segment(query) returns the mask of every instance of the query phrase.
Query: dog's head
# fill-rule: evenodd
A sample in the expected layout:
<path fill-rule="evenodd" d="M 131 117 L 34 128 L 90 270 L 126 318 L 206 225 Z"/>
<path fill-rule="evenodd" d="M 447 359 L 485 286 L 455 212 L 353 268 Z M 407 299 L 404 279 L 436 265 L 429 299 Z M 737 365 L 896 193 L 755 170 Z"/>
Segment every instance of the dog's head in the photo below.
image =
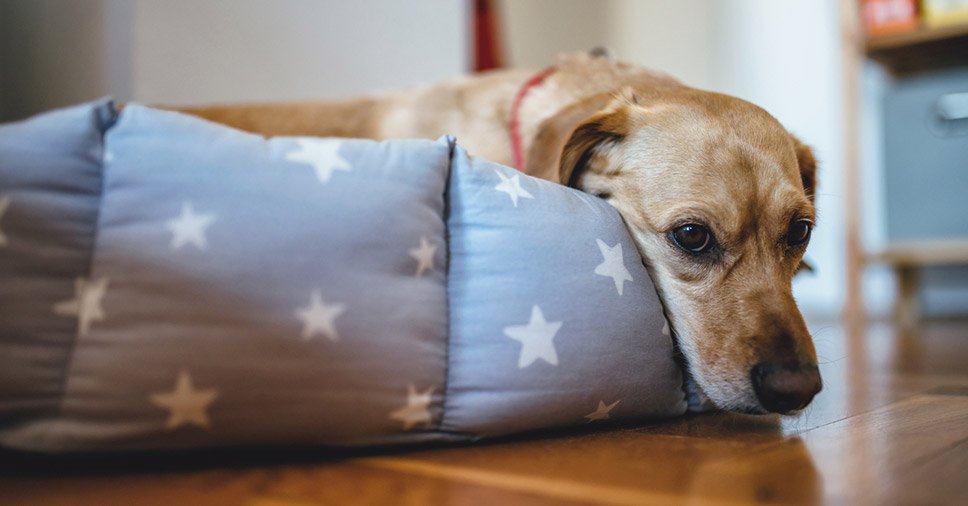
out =
<path fill-rule="evenodd" d="M 815 221 L 814 195 L 816 163 L 810 150 L 785 130 L 772 116 L 750 103 L 724 95 L 685 88 L 654 99 L 638 99 L 630 88 L 574 129 L 561 151 L 559 181 L 603 198 L 619 210 L 632 233 L 657 288 L 693 378 L 711 400 L 721 408 L 754 413 L 795 411 L 807 405 L 822 387 L 813 342 L 792 295 L 792 279 L 799 267 Z"/>

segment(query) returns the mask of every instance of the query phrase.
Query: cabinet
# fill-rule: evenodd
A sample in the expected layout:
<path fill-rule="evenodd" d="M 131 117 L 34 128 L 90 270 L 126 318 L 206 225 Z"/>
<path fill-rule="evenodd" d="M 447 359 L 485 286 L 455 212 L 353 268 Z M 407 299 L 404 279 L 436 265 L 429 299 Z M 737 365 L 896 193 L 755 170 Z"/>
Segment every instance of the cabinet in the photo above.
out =
<path fill-rule="evenodd" d="M 848 313 L 863 314 L 860 279 L 866 263 L 879 262 L 891 266 L 897 274 L 898 286 L 896 315 L 900 326 L 911 329 L 920 317 L 918 301 L 920 273 L 926 267 L 968 264 L 968 24 L 934 28 L 922 27 L 909 32 L 871 37 L 864 37 L 845 4 L 845 97 L 853 119 L 848 121 L 847 186 Z M 862 196 L 857 165 L 857 76 L 864 57 L 876 60 L 899 79 L 884 102 L 885 181 L 888 203 L 888 243 L 879 251 L 866 251 L 859 238 L 859 201 Z"/>

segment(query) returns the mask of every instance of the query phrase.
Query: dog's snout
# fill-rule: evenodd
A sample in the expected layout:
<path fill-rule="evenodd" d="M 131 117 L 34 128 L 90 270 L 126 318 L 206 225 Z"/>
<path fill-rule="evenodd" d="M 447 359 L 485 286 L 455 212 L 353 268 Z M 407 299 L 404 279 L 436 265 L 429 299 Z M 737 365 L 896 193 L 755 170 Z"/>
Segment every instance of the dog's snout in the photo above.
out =
<path fill-rule="evenodd" d="M 806 407 L 822 387 L 822 380 L 816 365 L 793 362 L 779 364 L 771 363 L 759 363 L 751 369 L 751 377 L 755 392 L 763 408 L 771 412 L 780 413 L 787 413 Z"/>

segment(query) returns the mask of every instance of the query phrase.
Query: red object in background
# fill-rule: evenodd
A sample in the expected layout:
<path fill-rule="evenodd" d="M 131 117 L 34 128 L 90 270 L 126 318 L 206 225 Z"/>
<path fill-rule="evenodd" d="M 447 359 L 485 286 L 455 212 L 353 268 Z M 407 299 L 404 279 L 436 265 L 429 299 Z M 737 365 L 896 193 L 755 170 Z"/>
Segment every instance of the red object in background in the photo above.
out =
<path fill-rule="evenodd" d="M 868 35 L 874 36 L 915 30 L 918 26 L 917 8 L 916 0 L 862 0 L 861 6 L 864 25 Z"/>
<path fill-rule="evenodd" d="M 496 16 L 491 0 L 474 0 L 474 17 L 473 22 L 474 44 L 474 70 L 478 72 L 498 68 L 503 66 L 498 40 L 496 26 Z"/>

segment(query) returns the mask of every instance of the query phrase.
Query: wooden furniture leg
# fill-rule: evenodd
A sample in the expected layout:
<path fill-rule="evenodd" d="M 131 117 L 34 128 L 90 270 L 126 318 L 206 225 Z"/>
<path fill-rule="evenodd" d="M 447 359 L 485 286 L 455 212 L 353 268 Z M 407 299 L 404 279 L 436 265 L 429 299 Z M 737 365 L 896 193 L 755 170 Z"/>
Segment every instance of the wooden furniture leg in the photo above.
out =
<path fill-rule="evenodd" d="M 919 293 L 919 271 L 918 267 L 911 265 L 899 265 L 895 267 L 898 283 L 898 288 L 896 306 L 895 308 L 897 321 L 902 330 L 910 331 L 916 327 L 920 319 L 920 310 L 918 297 Z"/>

